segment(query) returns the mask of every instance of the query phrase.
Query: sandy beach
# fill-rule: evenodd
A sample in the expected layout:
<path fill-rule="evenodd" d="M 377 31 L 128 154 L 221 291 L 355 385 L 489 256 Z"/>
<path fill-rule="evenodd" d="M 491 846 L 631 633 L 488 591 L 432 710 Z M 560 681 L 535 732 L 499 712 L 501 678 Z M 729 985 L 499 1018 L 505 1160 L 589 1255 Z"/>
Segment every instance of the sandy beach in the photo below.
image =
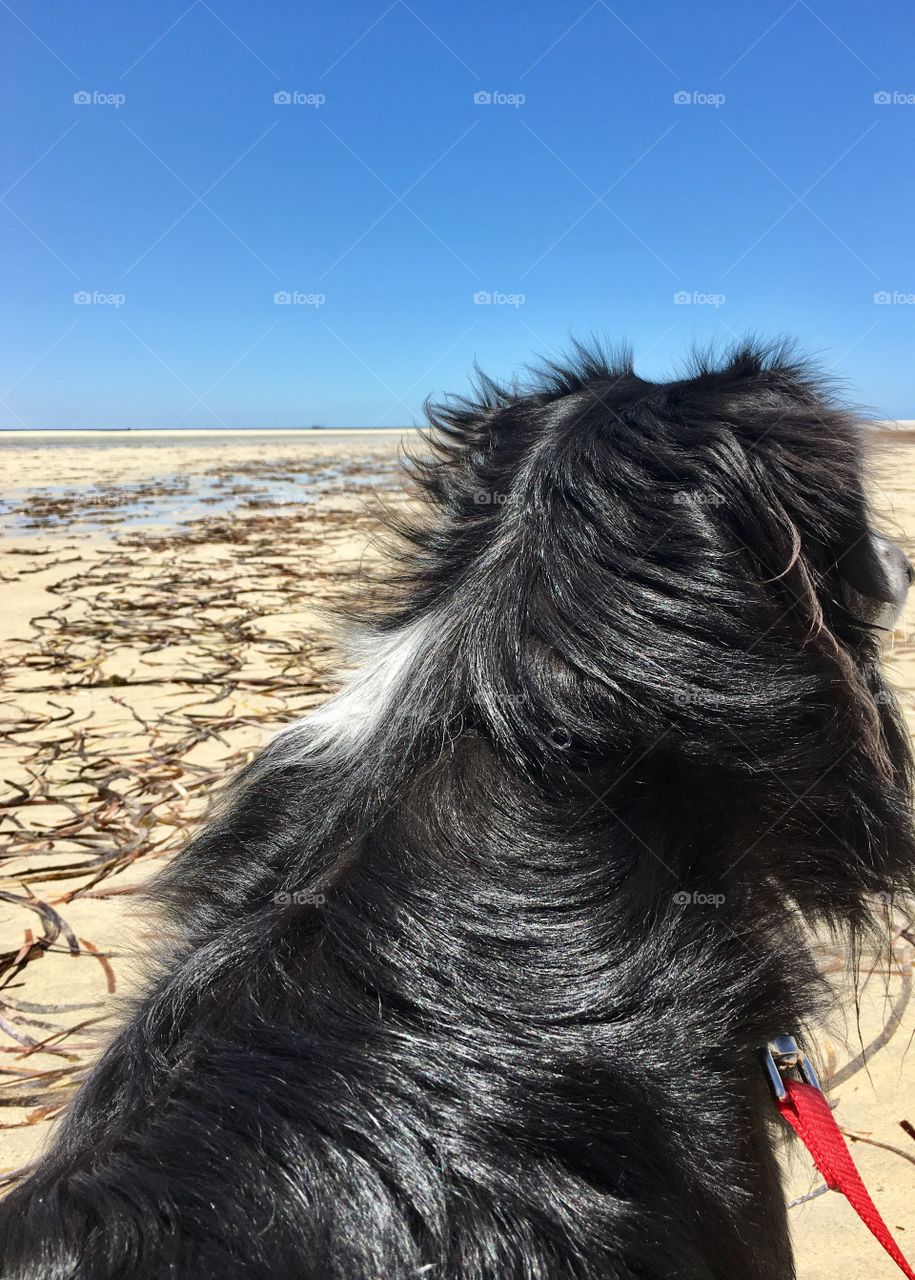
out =
<path fill-rule="evenodd" d="M 408 501 L 398 466 L 400 451 L 418 444 L 411 432 L 320 432 L 56 433 L 0 435 L 0 642 L 2 649 L 0 767 L 0 1175 L 10 1175 L 33 1160 L 123 1001 L 137 987 L 144 953 L 163 946 L 132 900 L 138 887 L 181 845 L 221 781 L 285 722 L 304 714 L 331 692 L 338 644 L 330 610 L 358 590 L 359 576 L 382 572 L 377 541 L 386 512 Z M 860 1019 L 853 1006 L 819 1037 L 819 1062 L 863 1176 L 903 1249 L 915 1257 L 915 1054 L 907 1051 L 915 1031 L 915 1004 L 910 1000 L 915 936 L 888 919 L 886 953 L 864 958 L 859 975 Z M 801 1280 L 824 1280 L 837 1274 L 878 1280 L 898 1274 L 841 1197 L 826 1193 L 790 1209 Z M 915 434 L 885 432 L 875 465 L 873 499 L 884 525 L 915 557 Z M 915 653 L 910 616 L 899 627 L 886 659 L 911 728 L 915 728 Z M 790 1157 L 790 1196 L 802 1197 L 821 1183 L 804 1151 Z M 842 985 L 849 979 L 841 953 L 824 938 L 820 950 L 823 968 Z"/>

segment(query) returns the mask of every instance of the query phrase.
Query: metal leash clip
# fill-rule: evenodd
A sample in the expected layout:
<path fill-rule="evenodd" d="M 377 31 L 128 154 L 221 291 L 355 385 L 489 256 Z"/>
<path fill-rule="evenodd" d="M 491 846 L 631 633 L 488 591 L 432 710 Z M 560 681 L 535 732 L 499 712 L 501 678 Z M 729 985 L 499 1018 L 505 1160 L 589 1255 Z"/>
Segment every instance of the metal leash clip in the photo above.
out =
<path fill-rule="evenodd" d="M 788 1095 L 782 1078 L 783 1073 L 796 1069 L 804 1082 L 820 1091 L 820 1086 L 814 1069 L 810 1061 L 800 1050 L 794 1038 L 789 1035 L 781 1035 L 768 1042 L 764 1051 L 763 1062 L 767 1077 L 777 1100 L 781 1101 Z"/>

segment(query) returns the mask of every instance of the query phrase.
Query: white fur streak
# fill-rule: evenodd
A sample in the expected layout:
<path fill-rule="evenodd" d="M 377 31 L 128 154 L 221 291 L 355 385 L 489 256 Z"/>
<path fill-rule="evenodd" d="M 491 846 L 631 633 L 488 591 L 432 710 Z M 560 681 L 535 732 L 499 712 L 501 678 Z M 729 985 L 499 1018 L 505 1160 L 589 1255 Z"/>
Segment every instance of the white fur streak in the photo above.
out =
<path fill-rule="evenodd" d="M 366 633 L 350 639 L 348 647 L 355 669 L 347 674 L 339 691 L 325 703 L 302 719 L 281 730 L 271 744 L 270 756 L 274 762 L 293 763 L 313 755 L 348 751 L 373 737 L 376 730 L 391 719 L 402 706 L 407 682 L 412 684 L 428 650 L 436 626 L 430 617 L 423 617 L 395 631 Z"/>

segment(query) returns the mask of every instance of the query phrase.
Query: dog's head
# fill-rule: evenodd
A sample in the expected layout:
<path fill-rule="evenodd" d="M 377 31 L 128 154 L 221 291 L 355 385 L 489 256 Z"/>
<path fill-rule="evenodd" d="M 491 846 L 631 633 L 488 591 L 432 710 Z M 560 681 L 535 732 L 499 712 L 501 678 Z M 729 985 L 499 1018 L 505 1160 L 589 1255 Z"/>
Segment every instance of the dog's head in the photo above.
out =
<path fill-rule="evenodd" d="M 864 489 L 866 426 L 838 405 L 823 380 L 783 348 L 767 352 L 747 347 L 718 366 L 700 362 L 689 377 L 665 383 L 646 382 L 625 359 L 615 364 L 580 350 L 572 368 L 550 367 L 531 390 L 507 390 L 483 378 L 479 396 L 432 409 L 432 454 L 418 463 L 419 480 L 433 500 L 434 520 L 410 535 L 421 556 L 401 621 L 436 615 L 443 636 L 451 620 L 454 669 L 463 673 L 461 714 L 527 766 L 602 780 L 625 771 L 632 785 L 650 775 L 695 809 L 728 811 L 737 841 L 757 852 L 743 867 L 782 878 L 805 907 L 832 915 L 854 911 L 864 892 L 891 893 L 906 884 L 915 860 L 910 831 L 910 758 L 907 735 L 881 671 L 879 645 L 901 610 L 913 571 L 902 551 L 875 530 Z"/>

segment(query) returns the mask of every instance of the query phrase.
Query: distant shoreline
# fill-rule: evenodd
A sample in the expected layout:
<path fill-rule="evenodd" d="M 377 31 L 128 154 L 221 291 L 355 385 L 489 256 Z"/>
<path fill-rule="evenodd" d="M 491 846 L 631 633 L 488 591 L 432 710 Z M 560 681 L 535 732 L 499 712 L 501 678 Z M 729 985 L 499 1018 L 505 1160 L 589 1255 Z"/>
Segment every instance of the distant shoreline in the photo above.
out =
<path fill-rule="evenodd" d="M 0 440 L 14 438 L 18 440 L 65 439 L 77 440 L 83 438 L 119 440 L 142 438 L 167 438 L 177 440 L 195 437 L 278 437 L 383 436 L 416 434 L 426 429 L 416 426 L 398 427 L 318 427 L 296 428 L 117 428 L 0 428 Z M 915 419 L 873 420 L 870 425 L 878 433 L 887 435 L 908 434 L 915 432 Z"/>
<path fill-rule="evenodd" d="M 16 437 L 21 439 L 62 438 L 164 437 L 180 439 L 195 436 L 304 436 L 361 435 L 375 436 L 412 434 L 422 429 L 417 427 L 373 428 L 311 427 L 307 428 L 120 428 L 73 429 L 61 428 L 54 429 L 0 428 L 0 440 L 6 437 Z"/>

